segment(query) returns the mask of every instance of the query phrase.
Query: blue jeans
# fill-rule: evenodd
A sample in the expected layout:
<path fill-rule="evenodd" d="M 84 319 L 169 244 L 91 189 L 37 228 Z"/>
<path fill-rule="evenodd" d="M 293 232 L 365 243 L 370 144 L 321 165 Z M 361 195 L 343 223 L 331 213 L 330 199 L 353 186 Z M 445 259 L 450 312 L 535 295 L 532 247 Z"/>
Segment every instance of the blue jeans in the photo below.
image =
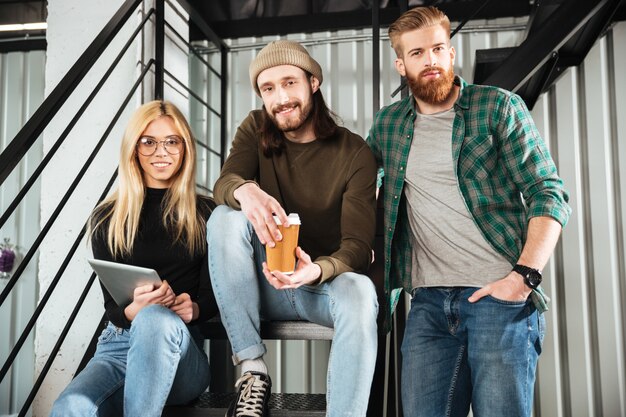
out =
<path fill-rule="evenodd" d="M 141 309 L 133 321 L 130 330 L 120 329 L 110 323 L 100 335 L 95 355 L 85 367 L 66 388 L 55 402 L 50 417 L 61 417 L 111 416 L 116 417 L 160 417 L 164 406 L 168 404 L 184 404 L 199 396 L 209 384 L 209 367 L 207 357 L 200 345 L 202 338 L 191 334 L 189 329 L 197 331 L 193 326 L 189 328 L 173 311 L 158 305 L 151 305 Z"/>
<path fill-rule="evenodd" d="M 537 360 L 541 350 L 545 327 L 545 318 L 537 312 L 530 299 L 525 302 L 507 302 L 488 296 L 473 304 L 466 300 L 477 288 L 450 287 L 417 288 L 412 299 L 402 346 L 402 402 L 405 417 L 416 417 L 467 416 L 471 404 L 474 417 L 487 417 L 530 416 L 532 410 L 533 390 Z"/>
<path fill-rule="evenodd" d="M 243 214 L 226 206 L 218 206 L 209 218 L 207 235 L 209 251 L 209 266 L 215 295 L 223 322 L 233 349 L 233 362 L 237 364 L 246 359 L 255 359 L 265 354 L 266 348 L 260 337 L 260 319 L 275 320 L 305 320 L 335 328 L 327 374 L 327 416 L 365 416 L 375 364 L 377 349 L 377 332 L 376 321 L 378 306 L 374 285 L 368 277 L 357 273 L 345 273 L 328 282 L 315 286 L 303 286 L 296 289 L 277 290 L 268 283 L 262 272 L 262 264 L 265 260 L 264 246 L 260 244 L 252 226 Z"/>

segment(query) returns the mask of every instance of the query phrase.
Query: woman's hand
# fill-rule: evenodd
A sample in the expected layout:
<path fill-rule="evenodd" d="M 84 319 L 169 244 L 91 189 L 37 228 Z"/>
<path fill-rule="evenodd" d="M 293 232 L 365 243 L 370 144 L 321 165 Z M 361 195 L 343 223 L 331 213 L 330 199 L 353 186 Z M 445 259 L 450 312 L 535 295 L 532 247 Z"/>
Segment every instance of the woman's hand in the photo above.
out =
<path fill-rule="evenodd" d="M 155 289 L 153 285 L 149 284 L 138 287 L 134 290 L 133 302 L 126 307 L 124 311 L 126 318 L 130 321 L 132 321 L 141 309 L 152 304 L 159 304 L 169 308 L 174 302 L 176 297 L 173 291 L 165 279 L 160 286 Z"/>
<path fill-rule="evenodd" d="M 186 323 L 190 322 L 198 317 L 199 313 L 198 305 L 191 301 L 191 297 L 186 292 L 176 296 L 174 303 L 171 305 L 170 309 L 174 312 Z"/>

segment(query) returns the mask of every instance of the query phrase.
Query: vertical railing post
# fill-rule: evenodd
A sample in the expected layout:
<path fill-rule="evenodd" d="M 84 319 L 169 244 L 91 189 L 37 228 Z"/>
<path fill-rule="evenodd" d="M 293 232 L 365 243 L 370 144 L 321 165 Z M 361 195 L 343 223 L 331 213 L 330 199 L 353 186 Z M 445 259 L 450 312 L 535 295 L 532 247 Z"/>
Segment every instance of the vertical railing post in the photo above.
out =
<path fill-rule="evenodd" d="M 220 103 L 221 107 L 220 112 L 220 167 L 224 164 L 227 152 L 226 148 L 227 134 L 227 105 L 228 75 L 228 50 L 223 44 L 220 48 L 221 52 L 221 82 L 220 86 L 221 88 Z"/>
<path fill-rule="evenodd" d="M 408 4 L 408 0 L 401 0 L 400 2 L 399 0 L 400 13 L 401 15 L 405 13 L 409 8 Z M 405 77 L 401 77 L 401 84 L 405 86 L 406 87 L 402 89 L 401 94 L 401 98 L 405 98 L 408 94 L 408 89 L 406 86 L 406 80 Z M 402 320 L 404 319 L 403 317 Z"/>
<path fill-rule="evenodd" d="M 164 61 L 165 39 L 165 18 L 164 14 L 165 8 L 165 0 L 155 0 L 155 7 L 156 11 L 155 16 L 155 59 L 154 98 L 161 101 L 164 97 Z"/>
<path fill-rule="evenodd" d="M 380 108 L 380 21 L 379 16 L 380 12 L 379 5 L 379 0 L 374 0 L 372 3 L 372 68 L 372 91 L 373 97 L 372 104 L 373 118 Z"/>
<path fill-rule="evenodd" d="M 393 318 L 391 344 L 390 350 L 393 357 L 392 364 L 389 365 L 394 367 L 393 394 L 389 396 L 395 403 L 395 413 L 398 417 L 403 415 L 400 384 L 402 376 L 402 358 L 400 349 L 404 335 L 406 323 L 406 296 L 403 294 L 398 302 Z M 410 9 L 409 8 L 409 0 L 399 0 L 400 16 Z M 401 77 L 401 85 L 406 85 L 401 91 L 401 99 L 406 98 L 409 93 L 405 77 Z"/>

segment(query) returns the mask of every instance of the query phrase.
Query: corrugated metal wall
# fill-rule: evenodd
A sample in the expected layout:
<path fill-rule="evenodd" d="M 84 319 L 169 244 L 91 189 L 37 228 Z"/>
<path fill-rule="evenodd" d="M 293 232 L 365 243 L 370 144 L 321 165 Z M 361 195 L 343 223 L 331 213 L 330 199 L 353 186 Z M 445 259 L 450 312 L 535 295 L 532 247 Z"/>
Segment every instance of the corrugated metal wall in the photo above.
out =
<path fill-rule="evenodd" d="M 626 160 L 626 126 L 623 117 L 626 112 L 626 84 L 623 75 L 626 70 L 626 53 L 623 46 L 626 41 L 626 23 L 621 22 L 597 42 L 582 65 L 567 72 L 536 107 L 533 113 L 554 154 L 561 174 L 571 194 L 571 203 L 574 213 L 563 234 L 559 248 L 550 265 L 548 287 L 554 301 L 548 316 L 550 326 L 540 367 L 538 392 L 543 416 L 626 416 L 625 347 L 625 316 L 626 286 L 624 262 L 624 234 L 623 227 L 626 179 L 623 167 Z"/>
<path fill-rule="evenodd" d="M 189 100 L 190 117 L 189 121 L 197 140 L 205 145 L 197 147 L 197 183 L 209 185 L 212 191 L 212 186 L 218 178 L 220 162 L 220 127 L 221 99 L 220 95 L 221 81 L 221 58 L 220 54 L 211 55 L 209 61 L 201 60 L 190 52 L 189 57 L 189 84 L 202 101 L 190 95 Z"/>
<path fill-rule="evenodd" d="M 609 417 L 626 415 L 626 335 L 625 304 L 626 298 L 625 240 L 622 221 L 626 216 L 626 172 L 619 167 L 626 166 L 626 70 L 626 22 L 620 22 L 599 40 L 580 67 L 569 69 L 550 90 L 539 99 L 532 113 L 539 128 L 549 145 L 571 197 L 574 213 L 555 253 L 545 271 L 545 286 L 552 298 L 551 310 L 547 314 L 548 330 L 539 366 L 536 401 L 536 415 L 546 417 Z M 305 43 L 324 70 L 323 92 L 330 107 L 342 117 L 344 124 L 365 137 L 372 121 L 372 44 L 369 30 L 353 30 L 289 36 Z M 296 392 L 306 389 L 323 393 L 327 344 L 291 344 L 280 342 L 275 345 L 271 358 L 277 381 L 277 391 Z M 457 51 L 456 72 L 471 82 L 476 49 L 519 45 L 523 36 L 524 20 L 508 19 L 486 22 L 472 22 L 452 40 Z M 250 61 L 264 44 L 276 38 L 231 40 L 233 51 L 229 56 L 229 139 L 250 110 L 261 106 L 249 85 L 248 66 Z M 393 66 L 394 56 L 382 30 L 381 35 L 381 68 L 380 99 L 383 106 L 392 102 L 390 94 L 400 83 Z M 302 358 L 317 358 L 310 368 L 302 365 Z M 213 165 L 210 169 L 215 178 L 220 167 Z M 216 54 L 208 54 L 208 60 L 219 59 Z"/>
<path fill-rule="evenodd" d="M 4 149 L 23 125 L 42 102 L 44 94 L 44 77 L 45 51 L 0 53 L 0 153 Z M 11 295 L 0 308 L 0 357 L 4 361 L 35 309 L 37 292 L 36 262 L 32 262 L 12 291 Z M 0 385 L 0 415 L 16 412 L 15 405 L 21 405 L 32 387 L 34 375 L 33 335 L 31 334 L 17 358 L 9 374 Z M 0 242 L 7 238 L 14 244 L 19 245 L 17 252 L 18 256 L 24 253 L 24 248 L 29 248 L 39 232 L 39 209 L 40 189 L 38 181 L 28 193 L 15 213 L 0 230 Z M 9 176 L 0 189 L 0 213 L 4 212 L 27 180 L 42 158 L 42 143 L 38 140 L 15 171 Z M 0 280 L 0 291 L 4 288 L 6 281 Z"/>

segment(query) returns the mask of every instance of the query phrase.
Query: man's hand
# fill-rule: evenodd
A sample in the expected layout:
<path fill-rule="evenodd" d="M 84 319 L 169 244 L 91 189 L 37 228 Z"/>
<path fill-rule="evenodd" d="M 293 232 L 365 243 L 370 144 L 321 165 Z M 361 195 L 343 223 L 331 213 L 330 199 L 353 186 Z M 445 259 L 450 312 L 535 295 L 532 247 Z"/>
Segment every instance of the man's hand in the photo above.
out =
<path fill-rule="evenodd" d="M 126 318 L 130 321 L 132 321 L 141 309 L 148 305 L 155 304 L 159 304 L 169 308 L 175 300 L 175 294 L 165 279 L 160 286 L 155 289 L 153 285 L 149 284 L 135 288 L 133 298 L 133 302 L 126 307 L 124 311 Z"/>
<path fill-rule="evenodd" d="M 284 210 L 280 205 L 278 201 L 262 190 L 255 183 L 245 183 L 234 191 L 234 196 L 239 202 L 243 213 L 253 226 L 261 244 L 266 244 L 271 247 L 275 247 L 275 241 L 280 241 L 282 236 L 273 217 L 274 213 L 282 224 L 288 224 L 288 218 Z"/>
<path fill-rule="evenodd" d="M 190 295 L 186 293 L 181 293 L 183 294 L 178 295 L 175 300 L 170 309 L 174 312 L 186 323 L 188 323 L 197 318 L 199 313 L 197 304 L 191 301 Z"/>
<path fill-rule="evenodd" d="M 532 291 L 524 282 L 522 276 L 515 272 L 511 271 L 506 277 L 486 285 L 473 293 L 468 299 L 469 302 L 475 302 L 487 295 L 490 295 L 500 300 L 517 302 L 526 300 Z"/>
<path fill-rule="evenodd" d="M 285 275 L 279 271 L 271 271 L 269 270 L 266 262 L 263 263 L 263 271 L 265 276 L 268 281 L 274 288 L 279 289 L 297 288 L 303 285 L 312 283 L 318 279 L 322 272 L 320 267 L 311 260 L 310 256 L 299 247 L 296 248 L 296 256 L 298 259 L 296 268 L 293 274 L 289 275 Z"/>

